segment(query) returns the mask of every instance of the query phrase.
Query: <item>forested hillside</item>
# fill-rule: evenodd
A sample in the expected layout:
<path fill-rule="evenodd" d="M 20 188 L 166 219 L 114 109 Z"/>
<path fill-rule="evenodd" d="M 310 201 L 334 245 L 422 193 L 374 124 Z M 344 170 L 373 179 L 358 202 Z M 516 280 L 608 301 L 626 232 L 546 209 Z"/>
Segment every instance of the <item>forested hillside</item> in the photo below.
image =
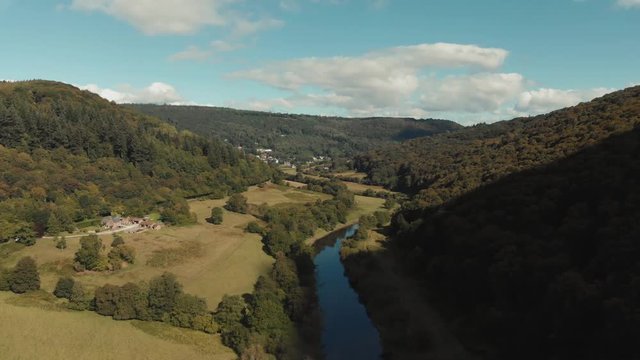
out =
<path fill-rule="evenodd" d="M 130 105 L 135 109 L 171 122 L 181 129 L 187 129 L 203 135 L 213 135 L 221 139 L 225 139 L 235 146 L 242 146 L 249 151 L 259 148 L 270 148 L 274 150 L 274 155 L 283 160 L 302 162 L 310 160 L 314 156 L 329 156 L 333 158 L 349 158 L 358 153 L 400 141 L 460 129 L 460 125 L 450 121 L 429 119 L 423 120 L 400 118 L 345 118 L 304 115 L 282 114 L 211 107 L 186 106 Z"/>
<path fill-rule="evenodd" d="M 357 169 L 367 173 L 371 182 L 402 191 L 415 192 L 423 190 L 422 197 L 428 205 L 438 204 L 494 181 L 507 174 L 545 164 L 572 154 L 588 146 L 595 145 L 606 137 L 632 129 L 634 125 L 640 123 L 640 87 L 634 87 L 602 97 L 591 102 L 536 117 L 523 118 L 486 125 L 479 125 L 451 133 L 411 140 L 402 144 L 375 150 L 357 158 L 355 165 Z"/>
<path fill-rule="evenodd" d="M 488 359 L 635 359 L 640 357 L 637 341 L 640 336 L 640 222 L 640 130 L 638 126 L 632 131 L 615 135 L 601 143 L 547 166 L 514 174 L 465 195 L 440 208 L 429 208 L 415 219 L 406 219 L 402 214 L 395 222 L 397 231 L 395 244 L 402 260 L 411 274 L 422 281 L 441 308 L 451 315 L 451 320 L 465 344 Z"/>
<path fill-rule="evenodd" d="M 169 223 L 183 223 L 192 221 L 184 197 L 206 194 L 222 197 L 226 194 L 269 179 L 273 172 L 268 166 L 254 159 L 249 159 L 227 144 L 182 131 L 160 120 L 111 103 L 95 95 L 61 83 L 43 81 L 0 83 L 0 211 L 0 242 L 14 239 L 30 243 L 35 235 L 71 230 L 80 222 L 111 213 L 141 215 L 154 211 L 162 212 L 163 220 Z"/>
<path fill-rule="evenodd" d="M 485 359 L 634 359 L 640 356 L 635 340 L 640 337 L 640 269 L 637 262 L 640 254 L 640 193 L 636 185 L 640 180 L 640 87 L 634 87 L 602 97 L 591 102 L 541 116 L 479 126 L 454 133 L 416 140 L 359 157 L 357 163 L 374 181 L 418 194 L 413 201 L 405 203 L 394 219 L 392 249 L 398 263 L 427 290 L 433 302 L 447 315 L 458 336 L 468 348 Z"/>

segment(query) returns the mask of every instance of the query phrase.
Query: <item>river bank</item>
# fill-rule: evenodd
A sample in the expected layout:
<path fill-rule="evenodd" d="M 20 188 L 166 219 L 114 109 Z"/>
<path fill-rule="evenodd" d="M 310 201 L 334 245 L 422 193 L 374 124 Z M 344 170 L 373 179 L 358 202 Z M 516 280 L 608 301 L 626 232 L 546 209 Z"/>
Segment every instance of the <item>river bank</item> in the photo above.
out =
<path fill-rule="evenodd" d="M 473 359 L 450 331 L 444 320 L 440 316 L 426 301 L 418 286 L 410 278 L 403 276 L 387 247 L 386 237 L 378 231 L 371 231 L 368 240 L 362 241 L 348 240 L 344 242 L 341 251 L 341 259 L 352 287 L 360 295 L 360 300 L 365 306 L 369 315 L 380 333 L 385 359 L 411 359 L 458 360 Z"/>

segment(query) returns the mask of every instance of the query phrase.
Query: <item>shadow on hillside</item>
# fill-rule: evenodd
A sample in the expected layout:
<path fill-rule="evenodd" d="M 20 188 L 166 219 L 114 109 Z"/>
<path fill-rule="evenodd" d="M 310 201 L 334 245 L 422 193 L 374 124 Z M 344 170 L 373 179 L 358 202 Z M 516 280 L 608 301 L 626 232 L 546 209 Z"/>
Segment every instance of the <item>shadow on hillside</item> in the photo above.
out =
<path fill-rule="evenodd" d="M 610 137 L 596 145 L 548 165 L 510 175 L 438 207 L 424 210 L 420 216 L 407 222 L 396 222 L 398 233 L 387 252 L 359 253 L 358 263 L 369 266 L 379 260 L 365 258 L 370 256 L 392 258 L 428 292 L 430 301 L 436 305 L 467 349 L 485 359 L 628 359 L 640 357 L 636 341 L 640 335 L 640 215 L 640 128 Z M 406 341 L 418 343 L 418 338 Z"/>

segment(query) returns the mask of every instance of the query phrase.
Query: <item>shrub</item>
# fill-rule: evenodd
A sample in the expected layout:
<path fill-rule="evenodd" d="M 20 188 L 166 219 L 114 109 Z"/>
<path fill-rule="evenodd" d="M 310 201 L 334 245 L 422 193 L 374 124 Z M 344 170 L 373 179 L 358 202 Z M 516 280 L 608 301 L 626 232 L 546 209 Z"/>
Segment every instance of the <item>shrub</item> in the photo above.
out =
<path fill-rule="evenodd" d="M 249 233 L 262 234 L 263 234 L 264 230 L 264 228 L 257 223 L 259 222 L 254 221 L 250 221 L 252 222 L 249 222 L 245 230 Z"/>
<path fill-rule="evenodd" d="M 38 290 L 40 287 L 40 280 L 39 275 L 35 261 L 30 257 L 24 257 L 18 262 L 11 275 L 9 280 L 11 292 L 20 293 L 24 293 L 28 291 Z"/>
<path fill-rule="evenodd" d="M 207 219 L 207 221 L 213 224 L 217 225 L 222 224 L 223 220 L 223 209 L 219 207 L 213 207 L 211 211 L 211 215 L 209 219 Z"/>
<path fill-rule="evenodd" d="M 248 210 L 248 206 L 247 199 L 244 195 L 238 193 L 232 195 L 227 202 L 225 206 L 227 210 L 239 213 L 245 214 Z"/>
<path fill-rule="evenodd" d="M 53 293 L 56 297 L 70 299 L 72 295 L 72 290 L 75 282 L 72 278 L 68 277 L 63 277 L 58 280 L 55 289 Z"/>

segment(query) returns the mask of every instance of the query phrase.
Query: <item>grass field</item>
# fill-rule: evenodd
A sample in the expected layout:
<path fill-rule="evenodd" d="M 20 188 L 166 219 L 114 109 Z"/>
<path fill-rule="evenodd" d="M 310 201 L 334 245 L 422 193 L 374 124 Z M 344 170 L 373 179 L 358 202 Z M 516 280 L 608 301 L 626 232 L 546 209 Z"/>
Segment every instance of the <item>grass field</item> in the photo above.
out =
<path fill-rule="evenodd" d="M 10 268 L 23 256 L 32 256 L 39 265 L 43 292 L 52 292 L 59 277 L 63 275 L 72 276 L 90 290 L 108 283 L 118 285 L 128 282 L 146 281 L 166 271 L 173 272 L 184 286 L 185 291 L 206 298 L 210 310 L 214 309 L 224 294 L 243 294 L 251 291 L 258 276 L 270 271 L 273 259 L 264 253 L 259 235 L 244 233 L 244 227 L 255 217 L 224 211 L 223 225 L 213 225 L 206 222 L 212 207 L 222 207 L 227 199 L 214 200 L 190 200 L 191 210 L 198 215 L 198 224 L 184 227 L 167 227 L 161 230 L 134 234 L 123 234 L 126 243 L 136 249 L 136 262 L 119 271 L 99 273 L 94 272 L 76 273 L 72 269 L 73 257 L 79 246 L 79 238 L 67 239 L 68 249 L 58 250 L 51 239 L 41 239 L 33 247 L 25 247 L 12 243 L 0 245 L 0 266 Z M 0 326 L 0 359 L 86 359 L 230 359 L 235 357 L 231 351 L 222 345 L 217 337 L 187 330 L 174 328 L 160 323 L 134 321 L 130 322 L 115 321 L 91 312 L 60 311 L 55 305 L 29 301 L 29 297 L 0 292 L 0 324 L 16 324 L 11 326 Z M 329 195 L 269 184 L 263 187 L 252 187 L 245 194 L 252 205 L 280 206 L 310 202 L 320 199 L 328 199 Z M 361 214 L 373 212 L 382 205 L 383 200 L 356 196 L 358 207 L 349 214 L 349 221 L 353 223 Z M 107 252 L 111 241 L 111 236 L 103 236 L 103 242 Z M 4 357 L 9 353 L 16 357 Z"/>
<path fill-rule="evenodd" d="M 222 207 L 227 200 L 190 200 L 190 209 L 198 215 L 198 224 L 184 227 L 167 227 L 161 230 L 134 234 L 123 234 L 126 243 L 136 249 L 136 262 L 119 271 L 99 273 L 94 272 L 76 273 L 72 269 L 73 257 L 79 246 L 79 238 L 67 238 L 68 249 L 58 250 L 51 239 L 41 239 L 32 247 L 25 247 L 12 243 L 0 245 L 0 266 L 10 268 L 23 256 L 32 256 L 39 265 L 43 292 L 52 292 L 59 277 L 63 275 L 73 276 L 90 290 L 108 283 L 118 285 L 128 282 L 146 281 L 166 271 L 173 272 L 184 286 L 185 291 L 205 298 L 210 309 L 214 310 L 224 294 L 240 294 L 251 292 L 257 277 L 270 271 L 273 259 L 264 253 L 260 236 L 243 232 L 246 224 L 256 219 L 251 216 L 224 211 L 224 222 L 220 225 L 213 225 L 206 222 L 212 207 Z M 221 344 L 218 337 L 151 322 L 121 322 L 89 312 L 60 312 L 55 305 L 43 307 L 42 303 L 28 301 L 29 297 L 0 292 L 0 324 L 18 324 L 14 327 L 0 326 L 0 359 L 204 359 L 233 359 L 236 355 Z M 268 185 L 264 187 L 252 187 L 245 194 L 251 204 L 275 206 L 290 203 L 303 203 L 327 198 L 329 196 L 282 186 Z M 113 237 L 102 236 L 107 251 Z"/>
<path fill-rule="evenodd" d="M 236 359 L 235 354 L 221 344 L 219 337 L 185 329 L 181 329 L 160 323 L 132 321 L 115 321 L 92 312 L 50 311 L 31 306 L 27 307 L 12 304 L 9 302 L 19 296 L 4 292 L 0 296 L 0 356 L 3 360 L 36 359 L 64 360 L 69 359 L 91 359 L 95 360 L 112 359 L 152 359 L 157 360 L 190 359 Z"/>
<path fill-rule="evenodd" d="M 270 270 L 273 259 L 263 252 L 260 235 L 244 233 L 245 224 L 256 219 L 251 216 L 224 211 L 224 220 L 222 225 L 213 225 L 206 222 L 212 207 L 222 207 L 227 199 L 214 200 L 190 200 L 191 210 L 197 214 L 199 224 L 183 227 L 167 227 L 159 231 L 151 231 L 135 234 L 123 234 L 126 243 L 136 249 L 136 263 L 116 272 L 95 272 L 75 273 L 72 268 L 73 257 L 79 246 L 79 238 L 67 238 L 68 249 L 58 250 L 51 239 L 41 239 L 34 246 L 0 257 L 0 266 L 11 267 L 23 256 L 32 256 L 39 265 L 43 289 L 52 292 L 60 275 L 73 276 L 90 289 L 107 284 L 121 285 L 128 282 L 146 281 L 167 271 L 175 273 L 186 291 L 205 298 L 210 308 L 214 310 L 224 294 L 239 294 L 250 292 L 258 276 Z M 264 203 L 273 206 L 291 203 L 302 203 L 329 198 L 326 195 L 269 184 L 264 187 L 252 187 L 245 194 L 250 204 L 258 205 Z M 112 236 L 102 236 L 104 243 L 108 249 Z M 0 250 L 8 244 L 0 246 Z"/>

